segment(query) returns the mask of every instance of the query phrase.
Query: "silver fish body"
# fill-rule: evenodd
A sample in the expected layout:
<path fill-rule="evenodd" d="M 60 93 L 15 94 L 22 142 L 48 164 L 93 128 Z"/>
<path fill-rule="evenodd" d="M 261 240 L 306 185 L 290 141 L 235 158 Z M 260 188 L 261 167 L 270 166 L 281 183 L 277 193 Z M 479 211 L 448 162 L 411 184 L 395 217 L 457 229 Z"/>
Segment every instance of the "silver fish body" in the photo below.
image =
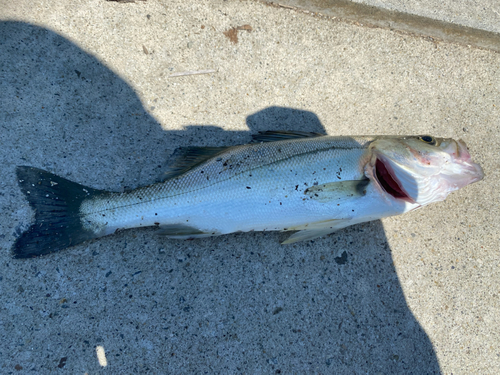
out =
<path fill-rule="evenodd" d="M 76 216 L 87 239 L 111 234 L 121 229 L 156 226 L 161 228 L 159 232 L 171 238 L 195 238 L 247 231 L 298 231 L 284 243 L 315 238 L 353 224 L 400 214 L 443 199 L 452 191 L 482 179 L 483 173 L 479 165 L 473 163 L 464 142 L 425 136 L 398 137 L 394 136 L 340 137 L 301 133 L 268 132 L 256 138 L 263 142 L 220 149 L 206 149 L 192 148 L 179 152 L 172 170 L 178 170 L 163 182 L 122 193 L 92 191 L 81 199 Z M 59 250 L 53 246 L 48 252 Z"/>

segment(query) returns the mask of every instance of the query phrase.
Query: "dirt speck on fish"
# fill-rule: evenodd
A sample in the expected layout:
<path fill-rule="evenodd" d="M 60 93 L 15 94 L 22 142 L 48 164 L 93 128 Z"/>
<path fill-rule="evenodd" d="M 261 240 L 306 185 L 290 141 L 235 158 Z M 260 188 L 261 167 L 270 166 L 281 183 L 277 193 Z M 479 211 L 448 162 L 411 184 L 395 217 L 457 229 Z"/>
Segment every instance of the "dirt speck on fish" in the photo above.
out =
<path fill-rule="evenodd" d="M 191 147 L 180 149 L 174 153 L 174 162 L 162 182 L 122 193 L 107 192 L 86 187 L 37 168 L 22 166 L 16 168 L 19 184 L 35 213 L 35 223 L 17 239 L 13 247 L 14 257 L 26 258 L 55 252 L 91 239 L 112 234 L 123 229 L 154 226 L 159 228 L 158 232 L 170 238 L 192 239 L 238 232 L 259 231 L 298 231 L 283 243 L 314 239 L 351 225 L 404 213 L 446 198 L 449 193 L 484 178 L 482 168 L 473 162 L 464 141 L 427 136 L 325 136 L 315 133 L 271 131 L 254 135 L 254 143 L 224 148 L 205 148 Z"/>

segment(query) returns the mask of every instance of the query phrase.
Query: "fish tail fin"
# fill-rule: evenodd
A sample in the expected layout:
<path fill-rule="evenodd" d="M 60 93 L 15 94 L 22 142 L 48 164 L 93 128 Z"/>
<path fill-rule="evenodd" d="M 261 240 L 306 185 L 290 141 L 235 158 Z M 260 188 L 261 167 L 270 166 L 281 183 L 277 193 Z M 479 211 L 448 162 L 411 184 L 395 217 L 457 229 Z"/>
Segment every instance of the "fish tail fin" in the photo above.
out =
<path fill-rule="evenodd" d="M 92 189 L 36 168 L 24 166 L 19 166 L 16 170 L 19 185 L 35 213 L 35 223 L 17 239 L 12 249 L 15 258 L 27 258 L 52 253 L 80 243 L 90 239 L 98 237 L 98 235 L 82 226 L 80 211 L 81 202 L 103 192 L 99 190 Z"/>

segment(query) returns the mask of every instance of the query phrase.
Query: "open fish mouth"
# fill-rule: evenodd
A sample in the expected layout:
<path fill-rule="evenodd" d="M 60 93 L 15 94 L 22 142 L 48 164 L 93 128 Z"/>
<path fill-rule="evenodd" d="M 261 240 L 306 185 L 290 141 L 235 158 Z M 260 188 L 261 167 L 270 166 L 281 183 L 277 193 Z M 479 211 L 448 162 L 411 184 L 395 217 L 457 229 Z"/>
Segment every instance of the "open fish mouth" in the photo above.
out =
<path fill-rule="evenodd" d="M 401 183 L 395 175 L 392 169 L 388 163 L 384 162 L 381 158 L 377 158 L 374 170 L 374 174 L 379 184 L 386 193 L 397 199 L 400 199 L 412 203 L 416 203 L 408 194 L 403 188 Z"/>

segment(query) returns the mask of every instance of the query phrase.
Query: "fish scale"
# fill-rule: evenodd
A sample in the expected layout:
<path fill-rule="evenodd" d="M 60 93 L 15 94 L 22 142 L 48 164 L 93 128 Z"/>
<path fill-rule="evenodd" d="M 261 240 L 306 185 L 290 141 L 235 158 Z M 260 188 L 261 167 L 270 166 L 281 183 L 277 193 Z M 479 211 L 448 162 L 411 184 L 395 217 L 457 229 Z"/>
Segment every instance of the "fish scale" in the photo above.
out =
<path fill-rule="evenodd" d="M 331 213 L 325 207 L 307 206 L 303 202 L 310 199 L 304 196 L 304 192 L 309 186 L 344 180 L 360 180 L 364 178 L 363 166 L 359 162 L 367 151 L 363 146 L 374 139 L 372 138 L 320 137 L 237 146 L 228 152 L 168 181 L 130 192 L 111 195 L 86 202 L 82 209 L 90 228 L 104 230 L 108 233 L 131 227 L 176 224 L 185 224 L 207 233 L 231 233 L 236 227 L 243 231 L 256 230 L 282 230 L 284 225 L 299 225 L 306 221 L 319 220 Z M 286 219 L 295 211 L 297 206 L 302 207 L 304 212 L 298 214 L 302 217 L 292 222 Z"/>
<path fill-rule="evenodd" d="M 316 133 L 274 131 L 253 136 L 257 143 L 226 148 L 203 148 L 191 147 L 177 150 L 163 182 L 122 193 L 105 192 L 87 187 L 33 167 L 16 167 L 19 184 L 35 213 L 35 223 L 16 240 L 13 249 L 16 257 L 26 257 L 46 254 L 127 228 L 155 226 L 162 228 L 157 232 L 172 238 L 197 238 L 236 232 L 274 230 L 285 231 L 297 231 L 285 243 L 316 238 L 350 225 L 404 213 L 434 202 L 444 200 L 449 193 L 483 178 L 482 167 L 472 162 L 464 141 L 426 136 L 382 136 L 346 137 L 322 136 Z"/>

